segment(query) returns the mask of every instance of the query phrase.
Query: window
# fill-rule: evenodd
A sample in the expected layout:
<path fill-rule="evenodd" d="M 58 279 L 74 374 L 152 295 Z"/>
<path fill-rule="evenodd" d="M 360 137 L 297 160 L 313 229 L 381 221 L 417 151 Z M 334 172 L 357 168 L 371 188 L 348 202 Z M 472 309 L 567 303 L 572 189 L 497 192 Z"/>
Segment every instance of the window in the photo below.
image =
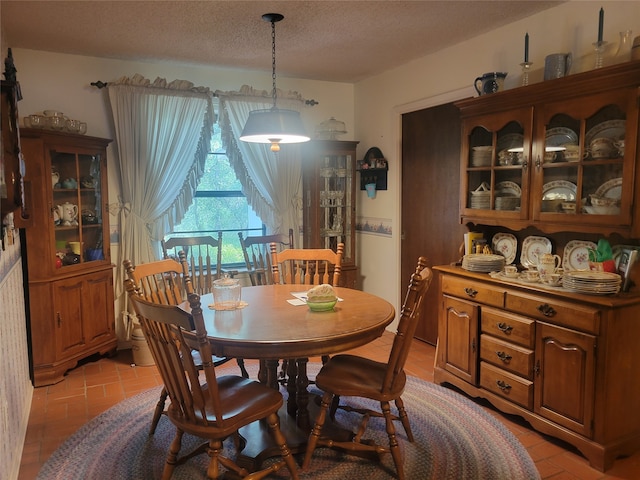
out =
<path fill-rule="evenodd" d="M 208 235 L 217 236 L 217 231 L 223 231 L 222 261 L 225 267 L 244 266 L 244 260 L 237 233 L 242 230 L 243 236 L 265 234 L 265 228 L 261 220 L 249 205 L 241 190 L 241 186 L 230 164 L 222 145 L 220 127 L 215 123 L 210 153 L 207 157 L 205 165 L 205 172 L 198 186 L 194 202 L 185 215 L 181 223 L 175 227 L 172 236 L 181 235 L 187 236 Z"/>

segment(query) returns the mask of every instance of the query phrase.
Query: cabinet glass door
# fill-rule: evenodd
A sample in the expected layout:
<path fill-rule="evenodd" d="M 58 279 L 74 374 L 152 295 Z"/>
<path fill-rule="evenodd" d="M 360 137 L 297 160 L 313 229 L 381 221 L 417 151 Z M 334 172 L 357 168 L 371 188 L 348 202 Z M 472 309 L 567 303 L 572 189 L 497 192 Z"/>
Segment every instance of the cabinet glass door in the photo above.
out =
<path fill-rule="evenodd" d="M 335 251 L 338 243 L 345 243 L 344 259 L 351 259 L 353 255 L 351 251 L 351 237 L 352 225 L 355 220 L 352 216 L 352 204 L 353 160 L 352 155 L 325 155 L 319 171 L 320 175 L 319 191 L 320 221 L 320 233 L 322 240 L 322 248 L 328 248 Z"/>
<path fill-rule="evenodd" d="M 101 189 L 102 185 L 101 172 L 101 155 L 51 151 L 52 217 L 54 224 L 54 236 L 57 268 L 63 268 L 87 262 L 105 260 L 105 254 L 103 246 L 102 211 Z"/>
<path fill-rule="evenodd" d="M 547 106 L 542 119 L 543 124 L 537 130 L 540 134 L 534 169 L 536 180 L 536 190 L 533 196 L 534 218 L 550 222 L 576 222 L 590 224 L 631 224 L 631 192 L 625 192 L 625 188 L 630 189 L 630 182 L 625 182 L 631 159 L 625 160 L 626 119 L 629 97 L 628 91 L 599 96 L 597 103 L 569 102 Z"/>
<path fill-rule="evenodd" d="M 511 218 L 518 219 L 527 217 L 528 174 L 531 130 L 530 108 L 474 119 L 472 124 L 466 125 L 468 142 L 463 142 L 463 148 L 467 145 L 467 151 L 463 151 L 463 174 L 464 196 L 461 200 L 464 216 Z"/>

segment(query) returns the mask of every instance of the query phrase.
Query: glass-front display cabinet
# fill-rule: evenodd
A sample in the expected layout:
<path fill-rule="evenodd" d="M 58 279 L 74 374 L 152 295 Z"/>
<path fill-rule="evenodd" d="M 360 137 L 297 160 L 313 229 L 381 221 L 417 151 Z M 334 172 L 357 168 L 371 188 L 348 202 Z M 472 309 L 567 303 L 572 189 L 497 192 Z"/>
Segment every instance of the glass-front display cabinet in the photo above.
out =
<path fill-rule="evenodd" d="M 26 165 L 25 185 L 29 188 L 33 202 L 33 225 L 25 230 L 27 270 L 33 374 L 34 386 L 48 385 L 61 381 L 66 371 L 88 355 L 114 353 L 117 346 L 115 331 L 113 268 L 110 259 L 106 149 L 110 140 L 44 129 L 24 128 L 20 130 L 22 152 Z"/>
<path fill-rule="evenodd" d="M 640 83 L 640 61 L 625 63 L 458 102 L 462 119 L 460 212 L 463 223 L 502 226 L 516 231 L 531 226 L 549 233 L 564 231 L 581 231 L 593 233 L 618 233 L 636 238 L 640 232 L 640 219 L 633 209 L 633 200 L 637 182 L 638 90 Z"/>
<path fill-rule="evenodd" d="M 328 248 L 335 251 L 339 242 L 344 244 L 344 253 L 342 264 L 341 284 L 355 289 L 357 278 L 357 271 L 355 263 L 356 186 L 356 151 L 357 141 L 315 140 L 303 145 L 303 210 L 304 248 Z"/>

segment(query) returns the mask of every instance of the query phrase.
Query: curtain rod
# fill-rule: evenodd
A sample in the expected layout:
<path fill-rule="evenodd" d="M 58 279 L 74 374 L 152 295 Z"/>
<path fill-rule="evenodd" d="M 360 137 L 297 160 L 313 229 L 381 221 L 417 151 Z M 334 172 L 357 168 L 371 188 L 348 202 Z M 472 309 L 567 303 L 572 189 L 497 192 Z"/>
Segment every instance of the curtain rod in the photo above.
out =
<path fill-rule="evenodd" d="M 108 83 L 99 80 L 95 82 L 91 82 L 90 85 L 100 89 L 104 88 L 108 86 Z M 313 99 L 307 99 L 309 100 L 304 100 L 305 105 L 311 106 L 312 107 L 320 103 Z M 212 94 L 217 97 L 216 93 Z"/>

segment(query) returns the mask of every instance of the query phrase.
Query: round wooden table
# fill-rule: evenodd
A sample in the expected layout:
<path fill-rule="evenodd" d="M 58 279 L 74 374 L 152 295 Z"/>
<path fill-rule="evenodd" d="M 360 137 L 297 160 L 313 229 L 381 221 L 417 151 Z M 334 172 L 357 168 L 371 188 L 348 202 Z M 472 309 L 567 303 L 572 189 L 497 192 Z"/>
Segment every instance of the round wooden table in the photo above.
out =
<path fill-rule="evenodd" d="M 333 354 L 364 345 L 380 337 L 395 316 L 395 309 L 390 303 L 380 297 L 357 290 L 337 287 L 336 292 L 340 300 L 331 312 L 313 312 L 305 305 L 292 305 L 287 300 L 296 300 L 292 293 L 306 291 L 310 287 L 302 285 L 268 285 L 242 288 L 242 301 L 248 305 L 232 311 L 218 310 L 208 307 L 214 302 L 211 294 L 201 296 L 201 303 L 208 337 L 215 355 L 219 356 L 261 360 L 260 381 L 278 389 L 277 369 L 279 360 L 286 359 L 294 365 L 288 369 L 287 390 L 289 394 L 287 405 L 287 415 L 281 415 L 281 423 L 290 447 L 297 452 L 304 446 L 309 429 L 307 361 L 308 357 Z M 244 430 L 241 434 L 252 438 L 241 456 L 252 460 L 245 465 L 249 468 L 255 467 L 271 454 L 258 439 L 269 441 L 262 431 L 258 432 L 259 424 Z M 289 417 L 296 419 L 294 425 L 290 425 Z"/>

